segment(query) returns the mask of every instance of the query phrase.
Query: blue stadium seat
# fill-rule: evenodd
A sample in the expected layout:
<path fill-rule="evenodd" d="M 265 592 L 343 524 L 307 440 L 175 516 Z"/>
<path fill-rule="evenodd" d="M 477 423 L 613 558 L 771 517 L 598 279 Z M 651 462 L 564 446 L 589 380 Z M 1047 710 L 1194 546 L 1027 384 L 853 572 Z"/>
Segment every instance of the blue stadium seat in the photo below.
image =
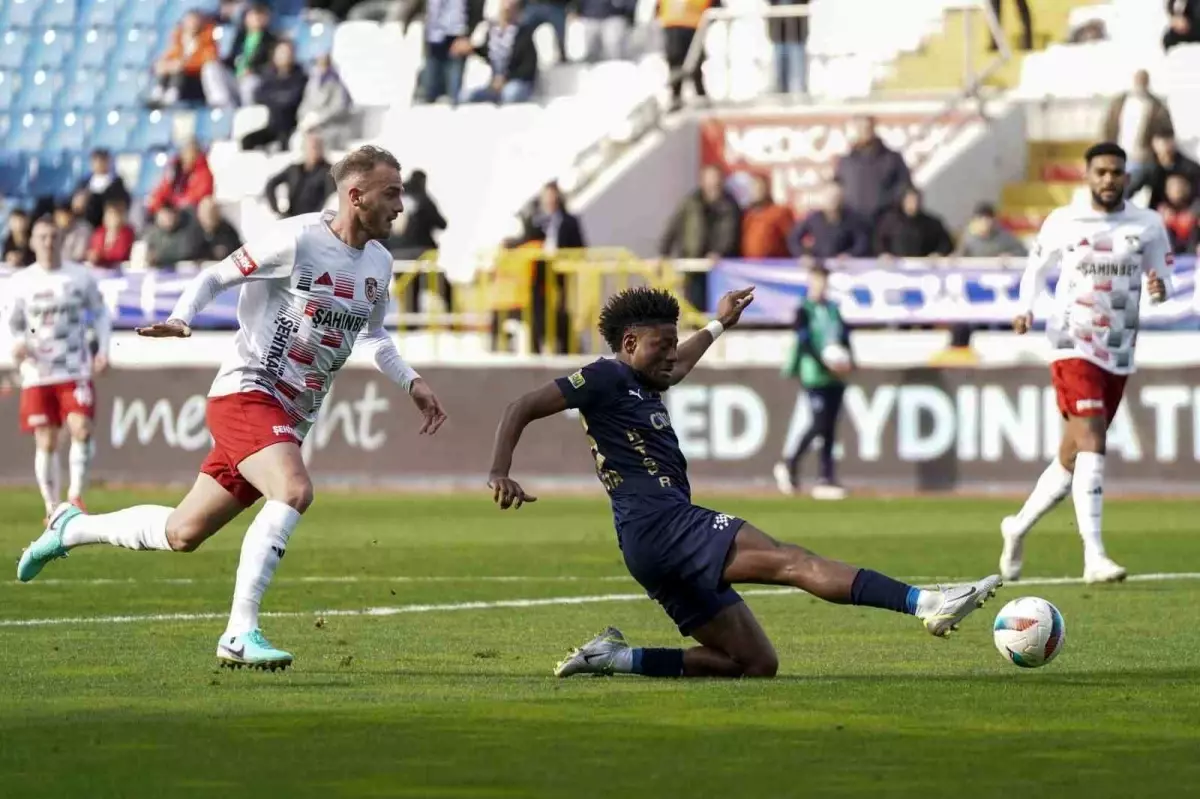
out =
<path fill-rule="evenodd" d="M 302 29 L 307 27 L 299 16 L 284 16 L 274 18 L 272 25 L 272 29 L 280 39 L 287 39 L 296 42 L 306 33 Z"/>
<path fill-rule="evenodd" d="M 32 57 L 26 60 L 26 67 L 57 69 L 62 68 L 73 52 L 75 38 L 73 33 L 63 30 L 48 29 L 41 33 L 40 40 L 34 44 Z"/>
<path fill-rule="evenodd" d="M 117 63 L 121 66 L 148 69 L 157 53 L 156 46 L 156 36 L 154 32 L 148 29 L 139 29 L 135 28 L 129 30 L 117 47 Z"/>
<path fill-rule="evenodd" d="M 135 108 L 141 106 L 143 99 L 148 93 L 152 78 L 149 72 L 144 69 L 118 69 L 113 72 L 101 99 L 101 103 L 105 106 L 113 108 Z"/>
<path fill-rule="evenodd" d="M 6 23 L 9 27 L 20 28 L 32 28 L 41 10 L 43 0 L 5 0 L 4 4 L 7 8 L 8 14 Z"/>
<path fill-rule="evenodd" d="M 121 9 L 121 0 L 91 0 L 91 5 L 83 16 L 83 24 L 87 27 L 103 27 L 110 28 L 115 27 L 118 16 Z"/>
<path fill-rule="evenodd" d="M 208 144 L 216 141 L 227 140 L 231 137 L 233 113 L 222 109 L 204 109 L 196 117 L 196 137 L 201 143 Z"/>
<path fill-rule="evenodd" d="M 43 27 L 56 28 L 74 27 L 77 21 L 79 0 L 43 0 L 41 14 L 38 20 L 38 24 Z"/>
<path fill-rule="evenodd" d="M 27 164 L 27 157 L 17 153 L 7 152 L 0 155 L 0 194 L 9 197 L 19 196 L 26 193 L 28 171 Z M 11 208 L 12 203 L 6 201 L 4 205 L 6 209 Z"/>
<path fill-rule="evenodd" d="M 144 154 L 138 176 L 135 194 L 144 197 L 152 191 L 161 179 L 169 161 L 169 156 L 163 152 Z"/>
<path fill-rule="evenodd" d="M 46 149 L 54 151 L 83 151 L 89 143 L 94 122 L 92 115 L 70 111 L 56 118 L 51 132 L 46 141 Z"/>
<path fill-rule="evenodd" d="M 112 152 L 130 149 L 138 120 L 136 114 L 128 111 L 113 111 L 109 112 L 102 118 L 97 118 L 91 139 L 91 147 L 108 149 Z"/>
<path fill-rule="evenodd" d="M 0 39 L 0 69 L 18 69 L 23 66 L 26 53 L 29 48 L 31 37 L 28 31 L 7 30 Z"/>
<path fill-rule="evenodd" d="M 304 0 L 276 0 L 271 5 L 273 13 L 278 16 L 300 16 L 304 10 L 305 6 Z"/>
<path fill-rule="evenodd" d="M 18 79 L 16 72 L 10 72 L 0 71 L 0 113 L 5 113 L 14 106 L 16 100 Z"/>
<path fill-rule="evenodd" d="M 106 77 L 103 71 L 96 69 L 80 68 L 67 83 L 60 106 L 68 110 L 93 109 L 106 99 Z"/>
<path fill-rule="evenodd" d="M 116 37 L 114 33 L 106 29 L 95 28 L 81 34 L 77 49 L 77 66 L 83 68 L 98 69 L 106 66 L 115 45 Z"/>
<path fill-rule="evenodd" d="M 47 114 L 26 113 L 13 121 L 12 127 L 7 138 L 7 147 L 18 152 L 35 152 L 40 150 L 51 127 L 51 116 Z"/>
<path fill-rule="evenodd" d="M 63 82 L 60 74 L 43 70 L 39 70 L 25 81 L 19 94 L 17 108 L 23 111 L 49 111 L 56 107 L 59 100 Z"/>
<path fill-rule="evenodd" d="M 332 49 L 334 26 L 321 22 L 303 25 L 296 40 L 297 52 L 297 60 L 303 64 L 311 63 L 319 56 L 329 54 Z"/>
<path fill-rule="evenodd" d="M 160 19 L 163 15 L 163 11 L 167 0 L 129 0 L 126 13 L 125 24 L 130 27 L 154 28 L 158 26 Z"/>
<path fill-rule="evenodd" d="M 50 196 L 62 198 L 74 181 L 73 163 L 71 159 L 60 153 L 42 153 L 30 160 L 29 177 L 29 193 L 37 197 Z"/>
<path fill-rule="evenodd" d="M 133 149 L 148 150 L 170 147 L 173 143 L 174 115 L 171 111 L 164 111 L 156 110 L 143 114 L 132 141 Z"/>
<path fill-rule="evenodd" d="M 232 25 L 218 26 L 214 34 L 217 41 L 218 51 L 220 59 L 224 60 L 230 57 L 236 36 L 236 27 Z"/>

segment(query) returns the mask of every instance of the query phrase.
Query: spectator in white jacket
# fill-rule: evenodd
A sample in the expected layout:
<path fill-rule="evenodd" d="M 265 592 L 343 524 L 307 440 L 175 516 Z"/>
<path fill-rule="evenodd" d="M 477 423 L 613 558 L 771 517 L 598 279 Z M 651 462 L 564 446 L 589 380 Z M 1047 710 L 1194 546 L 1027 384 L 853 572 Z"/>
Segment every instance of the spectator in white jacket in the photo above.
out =
<path fill-rule="evenodd" d="M 298 112 L 298 130 L 304 134 L 311 133 L 319 135 L 327 147 L 334 149 L 345 148 L 350 132 L 350 118 L 352 103 L 349 93 L 333 66 L 329 55 L 321 55 L 313 64 Z"/>

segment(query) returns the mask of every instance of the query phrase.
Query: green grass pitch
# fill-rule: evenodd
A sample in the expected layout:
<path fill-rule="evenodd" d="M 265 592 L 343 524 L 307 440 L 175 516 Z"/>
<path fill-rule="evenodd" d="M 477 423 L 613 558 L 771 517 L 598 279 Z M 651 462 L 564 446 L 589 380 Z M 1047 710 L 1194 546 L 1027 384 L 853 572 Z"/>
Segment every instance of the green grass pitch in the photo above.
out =
<path fill-rule="evenodd" d="M 1200 580 L 1184 577 L 1100 587 L 1065 584 L 1009 586 L 950 641 L 932 640 L 913 619 L 884 611 L 824 605 L 798 592 L 747 597 L 781 653 L 781 675 L 774 681 L 655 681 L 631 677 L 554 679 L 549 672 L 565 651 L 613 623 L 636 645 L 676 645 L 680 640 L 667 619 L 626 575 L 602 499 L 546 499 L 517 513 L 499 513 L 482 497 L 422 497 L 321 494 L 295 535 L 267 601 L 266 633 L 298 658 L 286 674 L 218 671 L 213 654 L 228 605 L 244 518 L 191 555 L 90 548 L 49 566 L 37 583 L 19 585 L 8 573 L 0 588 L 0 797 L 28 797 L 600 797 L 1109 797 L 1190 795 L 1200 783 Z M 856 500 L 841 504 L 699 496 L 701 501 L 828 555 L 919 581 L 983 575 L 995 569 L 998 520 L 1013 504 L 962 499 Z M 1106 516 L 1108 549 L 1135 574 L 1200 572 L 1196 503 L 1113 501 Z M 1067 620 L 1067 648 L 1050 667 L 1026 672 L 1004 662 L 991 643 L 990 621 L 1003 602 L 1028 593 L 1056 602 Z M 1069 506 L 1047 518 L 1029 541 L 1028 577 L 1078 577 L 1083 566 Z M 0 491 L 0 544 L 12 566 L 42 516 L 33 492 Z M 89 498 L 94 511 L 177 498 L 176 494 L 96 492 Z M 97 618 L 104 621 L 18 626 L 16 621 Z"/>

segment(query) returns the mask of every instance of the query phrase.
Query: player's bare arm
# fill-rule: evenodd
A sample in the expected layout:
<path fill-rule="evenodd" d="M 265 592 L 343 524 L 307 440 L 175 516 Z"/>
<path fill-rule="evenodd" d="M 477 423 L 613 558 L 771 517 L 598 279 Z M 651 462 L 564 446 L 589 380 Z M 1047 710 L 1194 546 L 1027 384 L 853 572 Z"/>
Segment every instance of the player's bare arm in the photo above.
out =
<path fill-rule="evenodd" d="M 520 508 L 525 502 L 535 502 L 538 498 L 525 492 L 517 482 L 509 477 L 514 452 L 525 428 L 531 422 L 554 415 L 567 409 L 567 402 L 558 386 L 553 382 L 525 394 L 510 404 L 505 410 L 497 430 L 493 450 L 492 464 L 489 473 L 488 486 L 493 489 L 494 501 L 503 509 L 513 507 Z"/>
<path fill-rule="evenodd" d="M 676 365 L 671 373 L 670 384 L 674 385 L 682 381 L 692 370 L 720 333 L 707 328 L 694 334 L 678 347 Z M 753 301 L 754 286 L 726 293 L 719 302 L 716 321 L 720 326 L 720 331 L 729 329 L 737 325 L 743 312 Z"/>

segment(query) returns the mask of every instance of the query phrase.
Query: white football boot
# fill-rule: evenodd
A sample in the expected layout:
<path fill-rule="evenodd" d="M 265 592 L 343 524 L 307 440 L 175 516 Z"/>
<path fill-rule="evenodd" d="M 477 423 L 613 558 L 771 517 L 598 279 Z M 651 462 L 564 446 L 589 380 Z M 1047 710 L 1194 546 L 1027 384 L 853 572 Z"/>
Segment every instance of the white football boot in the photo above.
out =
<path fill-rule="evenodd" d="M 1000 528 L 1004 543 L 999 562 L 999 570 L 1004 581 L 1009 582 L 1019 581 L 1021 575 L 1023 563 L 1023 540 L 1027 531 L 1022 528 L 1016 516 L 1010 516 L 1003 519 Z"/>
<path fill-rule="evenodd" d="M 937 605 L 923 612 L 919 610 L 917 616 L 922 621 L 928 632 L 937 637 L 948 637 L 952 631 L 956 631 L 960 622 L 977 609 L 982 608 L 988 599 L 995 596 L 997 589 L 1004 583 L 999 575 L 991 575 L 976 582 L 940 587 L 935 592 L 939 600 Z"/>
<path fill-rule="evenodd" d="M 578 674 L 589 674 L 607 676 L 614 674 L 613 662 L 618 653 L 628 650 L 629 646 L 620 631 L 612 626 L 599 635 L 575 650 L 555 667 L 554 673 L 556 677 L 563 678 Z"/>
<path fill-rule="evenodd" d="M 1091 558 L 1086 564 L 1083 579 L 1087 584 L 1123 582 L 1127 576 L 1127 570 L 1106 556 Z"/>
<path fill-rule="evenodd" d="M 773 476 L 780 493 L 786 496 L 793 496 L 795 493 L 795 487 L 788 465 L 782 462 L 774 464 L 773 472 Z"/>

